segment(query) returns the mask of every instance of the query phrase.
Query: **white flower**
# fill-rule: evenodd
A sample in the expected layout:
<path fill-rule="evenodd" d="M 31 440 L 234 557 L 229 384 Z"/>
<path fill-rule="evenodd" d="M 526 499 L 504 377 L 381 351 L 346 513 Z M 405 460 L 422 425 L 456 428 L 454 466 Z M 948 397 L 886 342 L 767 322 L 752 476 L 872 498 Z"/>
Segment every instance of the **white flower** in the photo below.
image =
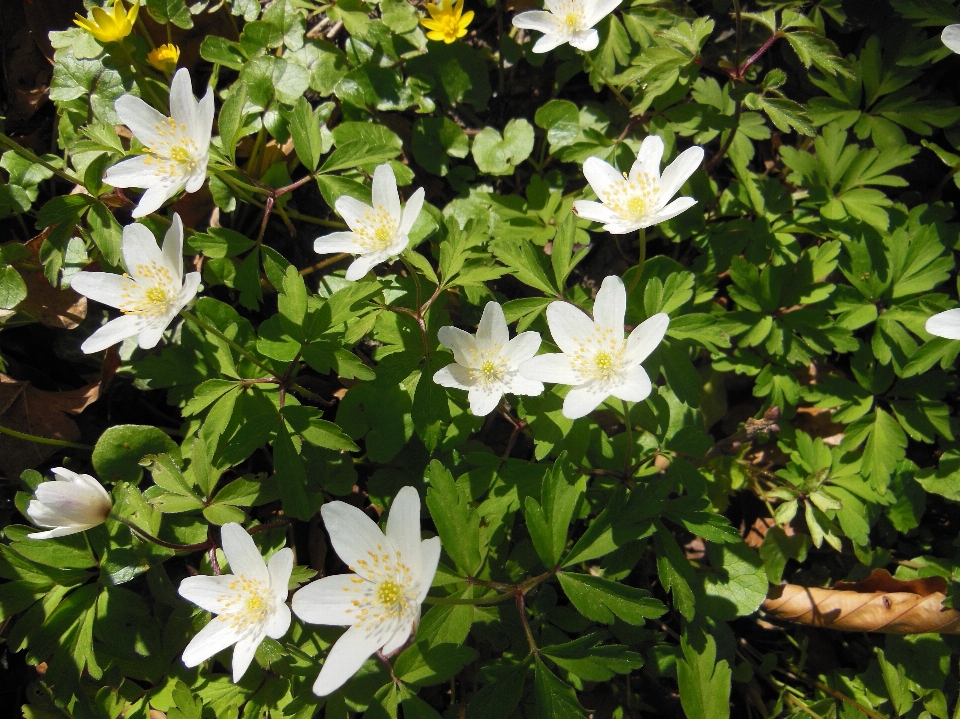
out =
<path fill-rule="evenodd" d="M 422 187 L 413 194 L 401 213 L 401 203 L 393 168 L 388 164 L 382 164 L 376 168 L 373 179 L 372 194 L 373 208 L 351 197 L 343 195 L 335 201 L 335 209 L 344 219 L 351 231 L 332 233 L 315 239 L 314 250 L 319 254 L 339 253 L 344 252 L 360 256 L 349 267 L 346 273 L 346 279 L 354 281 L 359 280 L 374 266 L 400 254 L 405 250 L 409 242 L 408 234 L 419 216 L 424 200 L 424 191 Z"/>
<path fill-rule="evenodd" d="M 77 474 L 60 466 L 50 470 L 56 477 L 56 481 L 40 483 L 35 490 L 35 498 L 29 502 L 26 512 L 31 521 L 42 527 L 54 527 L 50 530 L 27 535 L 32 539 L 45 539 L 78 533 L 103 523 L 112 508 L 111 497 L 101 484 L 91 475 Z"/>
<path fill-rule="evenodd" d="M 704 150 L 696 145 L 682 152 L 660 175 L 660 164 L 665 146 L 659 136 L 649 135 L 643 142 L 629 174 L 619 172 L 607 162 L 595 157 L 588 158 L 583 165 L 584 175 L 601 202 L 579 200 L 574 203 L 574 213 L 586 219 L 604 223 L 604 230 L 613 234 L 624 234 L 669 220 L 696 204 L 696 199 L 684 196 L 669 202 L 700 165 L 704 156 Z"/>
<path fill-rule="evenodd" d="M 170 90 L 170 110 L 172 117 L 166 117 L 142 100 L 132 95 L 122 95 L 115 103 L 116 112 L 140 142 L 146 146 L 146 154 L 125 160 L 107 170 L 103 181 L 115 188 L 147 188 L 132 216 L 138 218 L 152 213 L 183 188 L 189 193 L 199 190 L 205 180 L 208 161 L 214 111 L 213 88 L 208 88 L 206 95 L 198 103 L 193 94 L 189 72 L 181 68 L 173 78 Z"/>
<path fill-rule="evenodd" d="M 926 320 L 925 329 L 929 334 L 953 340 L 960 340 L 960 308 L 940 312 Z"/>
<path fill-rule="evenodd" d="M 941 35 L 941 40 L 945 46 L 955 53 L 960 53 L 960 24 L 954 24 L 945 27 Z"/>
<path fill-rule="evenodd" d="M 158 246 L 152 233 L 145 226 L 135 223 L 123 229 L 122 254 L 128 274 L 123 276 L 111 273 L 79 272 L 71 279 L 71 287 L 76 291 L 100 303 L 120 309 L 124 315 L 107 323 L 87 339 L 80 347 L 84 353 L 98 352 L 135 335 L 141 348 L 150 349 L 157 344 L 164 331 L 181 309 L 195 296 L 201 280 L 200 272 L 190 272 L 184 278 L 182 265 L 183 229 L 179 215 L 175 213 L 171 226 L 165 235 L 162 251 Z"/>
<path fill-rule="evenodd" d="M 669 324 L 668 315 L 659 313 L 645 320 L 624 341 L 623 330 L 626 306 L 626 292 L 622 281 L 616 276 L 608 276 L 603 282 L 594 304 L 594 320 L 574 305 L 564 302 L 552 302 L 547 309 L 547 320 L 554 341 L 563 352 L 540 355 L 521 364 L 519 373 L 528 379 L 574 385 L 564 399 L 563 414 L 572 420 L 587 415 L 610 395 L 626 401 L 640 401 L 649 396 L 652 390 L 651 381 L 640 363 L 652 353 L 662 340 Z"/>
<path fill-rule="evenodd" d="M 360 509 L 339 501 L 330 502 L 320 508 L 334 550 L 354 573 L 324 577 L 300 589 L 293 597 L 292 606 L 294 613 L 305 622 L 316 624 L 350 626 L 331 648 L 312 690 L 320 696 L 328 695 L 341 686 L 377 651 L 389 655 L 401 648 L 416 630 L 420 616 L 420 607 L 430 588 L 439 560 L 440 542 L 438 537 L 420 541 L 420 499 L 414 487 L 404 487 L 398 493 L 389 512 L 386 534 Z"/>
<path fill-rule="evenodd" d="M 234 683 L 239 681 L 249 666 L 259 645 L 266 636 L 276 639 L 281 638 L 289 628 L 291 617 L 286 601 L 289 580 L 293 566 L 293 551 L 288 548 L 281 549 L 266 563 L 249 534 L 238 523 L 227 523 L 221 529 L 222 547 L 232 573 L 227 575 L 186 577 L 179 586 L 180 595 L 203 609 L 216 615 L 189 643 L 183 653 L 183 662 L 188 667 L 194 667 L 235 643 L 232 665 Z"/>
<path fill-rule="evenodd" d="M 620 4 L 622 0 L 545 0 L 547 11 L 527 11 L 515 16 L 512 22 L 515 27 L 543 32 L 544 34 L 533 47 L 534 53 L 545 53 L 565 43 L 586 52 L 594 50 L 599 44 L 599 34 L 593 27 Z"/>
<path fill-rule="evenodd" d="M 486 304 L 475 336 L 452 326 L 442 327 L 438 333 L 440 343 L 453 352 L 456 363 L 448 365 L 435 373 L 433 379 L 438 385 L 467 390 L 471 409 L 474 415 L 483 416 L 494 410 L 505 393 L 536 396 L 542 393 L 544 388 L 541 382 L 524 378 L 518 372 L 518 364 L 535 356 L 542 341 L 538 332 L 523 332 L 511 340 L 502 308 L 498 303 L 491 301 Z"/>

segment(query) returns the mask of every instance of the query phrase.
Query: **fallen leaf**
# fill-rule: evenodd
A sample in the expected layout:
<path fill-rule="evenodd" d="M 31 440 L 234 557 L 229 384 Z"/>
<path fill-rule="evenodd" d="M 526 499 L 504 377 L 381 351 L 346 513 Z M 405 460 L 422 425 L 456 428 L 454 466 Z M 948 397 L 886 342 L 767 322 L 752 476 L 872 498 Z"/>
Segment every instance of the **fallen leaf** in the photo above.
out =
<path fill-rule="evenodd" d="M 788 584 L 772 588 L 762 606 L 768 617 L 813 626 L 845 631 L 903 634 L 929 633 L 960 634 L 960 611 L 942 606 L 947 586 L 944 578 L 932 577 L 909 581 L 895 579 L 884 569 L 875 569 L 867 580 L 854 583 L 839 582 L 829 589 Z"/>

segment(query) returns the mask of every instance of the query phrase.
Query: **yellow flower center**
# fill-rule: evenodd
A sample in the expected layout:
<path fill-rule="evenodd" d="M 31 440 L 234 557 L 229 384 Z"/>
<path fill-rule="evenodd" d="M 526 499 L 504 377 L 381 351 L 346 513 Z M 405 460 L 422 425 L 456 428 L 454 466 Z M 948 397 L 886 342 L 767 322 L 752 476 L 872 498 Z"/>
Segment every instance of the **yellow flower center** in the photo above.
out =
<path fill-rule="evenodd" d="M 170 271 L 152 261 L 149 265 L 141 264 L 136 265 L 136 279 L 128 278 L 123 282 L 119 308 L 123 313 L 139 315 L 152 318 L 164 315 L 173 303 L 178 291 Z"/>
<path fill-rule="evenodd" d="M 350 577 L 350 585 L 342 588 L 348 595 L 351 608 L 345 612 L 353 616 L 354 626 L 365 628 L 366 632 L 389 633 L 396 630 L 398 621 L 409 615 L 416 603 L 416 591 L 413 577 L 408 566 L 403 563 L 400 551 L 395 551 L 393 556 L 379 545 L 376 552 L 368 552 L 368 558 L 356 559 L 356 566 L 351 566 L 349 570 L 362 573 Z"/>
<path fill-rule="evenodd" d="M 575 337 L 578 347 L 571 359 L 571 365 L 580 374 L 584 381 L 595 380 L 605 382 L 612 380 L 622 367 L 625 344 L 621 333 L 617 333 L 608 328 L 596 327 L 588 337 L 584 338 Z"/>
<path fill-rule="evenodd" d="M 480 351 L 471 349 L 470 356 L 470 376 L 472 380 L 484 386 L 501 381 L 507 372 L 507 364 L 500 356 L 502 345 L 495 345 L 491 347 Z"/>
<path fill-rule="evenodd" d="M 156 166 L 157 173 L 180 179 L 194 171 L 201 159 L 199 148 L 194 140 L 187 135 L 187 127 L 183 123 L 179 124 L 172 118 L 168 118 L 154 126 L 157 136 L 156 141 L 147 148 L 149 154 L 143 160 L 149 166 Z"/>
<path fill-rule="evenodd" d="M 598 371 L 601 372 L 608 372 L 612 365 L 612 360 L 609 354 L 605 352 L 599 352 L 596 356 L 594 361 Z"/>
<path fill-rule="evenodd" d="M 394 218 L 386 208 L 378 205 L 375 209 L 370 207 L 355 227 L 351 227 L 354 234 L 358 236 L 360 245 L 367 251 L 377 251 L 387 250 L 396 238 L 398 228 L 397 223 L 399 218 Z"/>
<path fill-rule="evenodd" d="M 623 182 L 618 182 L 607 190 L 607 196 L 604 203 L 626 223 L 643 223 L 651 213 L 656 210 L 659 191 L 659 180 L 648 173 L 638 173 L 637 177 L 631 180 L 625 177 Z"/>
<path fill-rule="evenodd" d="M 178 47 L 172 44 L 165 44 L 160 46 L 148 53 L 147 58 L 150 65 L 161 72 L 170 73 L 175 69 L 179 59 L 180 51 Z"/>
<path fill-rule="evenodd" d="M 376 593 L 377 601 L 385 607 L 390 607 L 397 603 L 401 596 L 401 589 L 397 583 L 388 579 L 380 583 L 377 588 Z"/>
<path fill-rule="evenodd" d="M 574 33 L 579 31 L 582 21 L 582 14 L 576 11 L 570 11 L 563 16 L 562 21 L 564 27 L 569 33 Z"/>
<path fill-rule="evenodd" d="M 268 615 L 271 603 L 268 583 L 263 581 L 249 578 L 243 575 L 235 575 L 229 585 L 230 592 L 221 596 L 221 611 L 217 617 L 219 621 L 229 622 L 232 628 L 238 630 L 261 623 Z"/>
<path fill-rule="evenodd" d="M 480 371 L 482 375 L 487 378 L 492 378 L 496 374 L 497 370 L 496 366 L 493 362 L 489 360 L 485 360 L 480 367 Z"/>

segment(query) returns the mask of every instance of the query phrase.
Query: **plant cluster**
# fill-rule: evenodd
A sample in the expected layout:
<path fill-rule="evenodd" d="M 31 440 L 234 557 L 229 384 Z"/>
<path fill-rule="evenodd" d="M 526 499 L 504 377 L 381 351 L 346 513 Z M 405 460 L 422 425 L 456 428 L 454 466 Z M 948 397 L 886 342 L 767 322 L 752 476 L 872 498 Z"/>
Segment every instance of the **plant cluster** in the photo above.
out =
<path fill-rule="evenodd" d="M 958 226 L 953 220 L 960 180 L 960 108 L 953 79 L 960 64 L 960 8 L 947 0 L 589 0 L 413 2 L 406 0 L 84 0 L 87 12 L 49 34 L 52 69 L 46 127 L 0 122 L 0 298 L 0 460 L 9 506 L 0 519 L 0 628 L 7 664 L 26 680 L 16 701 L 28 719 L 205 719 L 631 717 L 960 718 L 956 659 L 960 463 Z"/>

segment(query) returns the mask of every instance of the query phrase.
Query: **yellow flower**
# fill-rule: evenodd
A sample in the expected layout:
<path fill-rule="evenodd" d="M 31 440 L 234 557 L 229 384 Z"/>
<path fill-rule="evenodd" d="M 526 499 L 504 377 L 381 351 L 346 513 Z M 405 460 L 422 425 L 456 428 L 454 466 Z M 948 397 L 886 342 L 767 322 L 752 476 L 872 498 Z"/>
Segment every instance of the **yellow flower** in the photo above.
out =
<path fill-rule="evenodd" d="M 431 17 L 422 19 L 421 24 L 429 30 L 427 37 L 432 40 L 443 41 L 448 44 L 466 35 L 468 25 L 473 21 L 474 11 L 463 12 L 464 0 L 458 0 L 454 7 L 451 0 L 441 0 L 440 6 L 428 3 L 426 7 Z"/>
<path fill-rule="evenodd" d="M 176 68 L 180 53 L 179 48 L 172 44 L 164 44 L 149 52 L 147 56 L 147 60 L 151 66 L 160 71 L 168 74 L 173 72 Z"/>
<path fill-rule="evenodd" d="M 125 11 L 121 0 L 115 0 L 112 11 L 109 13 L 102 8 L 96 7 L 92 9 L 93 20 L 76 15 L 75 24 L 88 31 L 101 43 L 107 43 L 121 40 L 131 33 L 139 8 L 139 0 L 135 0 L 129 11 Z"/>

